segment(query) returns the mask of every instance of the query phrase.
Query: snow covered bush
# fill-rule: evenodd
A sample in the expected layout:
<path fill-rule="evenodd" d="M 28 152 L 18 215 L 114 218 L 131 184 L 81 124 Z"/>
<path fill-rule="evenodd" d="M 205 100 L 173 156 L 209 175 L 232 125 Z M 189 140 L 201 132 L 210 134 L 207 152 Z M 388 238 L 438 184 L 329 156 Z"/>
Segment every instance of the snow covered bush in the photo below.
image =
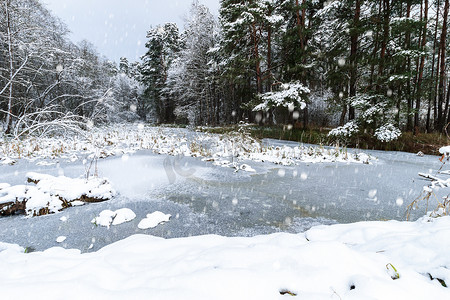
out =
<path fill-rule="evenodd" d="M 358 122 L 366 127 L 376 122 L 380 122 L 385 114 L 384 114 L 389 106 L 388 101 L 384 96 L 380 95 L 374 95 L 362 94 L 349 98 L 348 101 L 356 110 L 360 112 L 358 116 Z"/>
<path fill-rule="evenodd" d="M 309 89 L 299 82 L 297 81 L 286 84 L 281 85 L 280 91 L 270 92 L 265 93 L 259 96 L 262 102 L 254 107 L 252 111 L 259 111 L 263 110 L 266 111 L 272 108 L 278 107 L 282 106 L 288 108 L 291 112 L 297 107 L 303 110 L 306 106 L 306 98 L 310 91 Z"/>
<path fill-rule="evenodd" d="M 375 137 L 379 140 L 383 142 L 390 142 L 394 140 L 396 140 L 400 137 L 401 133 L 400 129 L 389 123 L 380 127 L 375 130 Z"/>
<path fill-rule="evenodd" d="M 358 126 L 354 121 L 350 121 L 344 125 L 333 129 L 328 133 L 328 136 L 341 137 L 349 137 L 353 135 L 355 133 L 359 131 L 359 127 Z"/>
<path fill-rule="evenodd" d="M 382 95 L 376 95 L 363 94 L 348 98 L 348 102 L 358 113 L 355 119 L 350 121 L 343 126 L 334 129 L 330 131 L 329 136 L 339 137 L 345 140 L 345 139 L 360 133 L 371 133 L 378 140 L 382 142 L 390 142 L 399 138 L 401 134 L 400 129 L 390 123 L 385 123 L 385 121 L 394 118 L 390 111 L 386 111 L 389 106 L 389 101 Z M 384 124 L 377 127 L 376 124 Z"/>
<path fill-rule="evenodd" d="M 360 132 L 361 126 L 355 121 L 351 121 L 342 126 L 338 127 L 331 130 L 328 134 L 328 136 L 336 138 L 341 141 L 346 141 L 350 137 L 355 135 Z M 374 135 L 380 142 L 390 142 L 396 140 L 400 137 L 401 133 L 400 129 L 389 123 L 378 127 L 375 131 Z"/>

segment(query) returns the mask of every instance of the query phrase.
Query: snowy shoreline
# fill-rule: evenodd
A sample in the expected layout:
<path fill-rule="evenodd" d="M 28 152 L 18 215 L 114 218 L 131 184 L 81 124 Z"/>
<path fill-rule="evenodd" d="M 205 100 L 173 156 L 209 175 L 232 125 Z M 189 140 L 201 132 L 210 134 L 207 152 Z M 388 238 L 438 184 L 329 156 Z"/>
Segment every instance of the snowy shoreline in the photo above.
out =
<path fill-rule="evenodd" d="M 66 136 L 62 139 L 57 137 L 53 138 L 30 138 L 22 140 L 10 140 L 0 139 L 0 164 L 13 165 L 17 160 L 24 159 L 32 161 L 38 160 L 38 164 L 45 165 L 52 164 L 46 160 L 61 160 L 72 162 L 82 159 L 87 163 L 95 159 L 118 155 L 125 155 L 141 150 L 151 150 L 155 153 L 175 156 L 179 155 L 202 158 L 220 165 L 239 169 L 243 161 L 247 160 L 260 162 L 265 161 L 281 165 L 293 165 L 302 162 L 312 163 L 329 162 L 358 163 L 369 163 L 377 159 L 359 151 L 349 151 L 339 148 L 316 146 L 306 146 L 299 143 L 295 146 L 278 146 L 266 145 L 251 137 L 246 131 L 245 125 L 241 126 L 238 132 L 227 134 L 213 134 L 178 128 L 156 127 L 146 126 L 140 124 L 119 124 L 113 127 L 93 128 L 84 135 L 76 135 Z"/>

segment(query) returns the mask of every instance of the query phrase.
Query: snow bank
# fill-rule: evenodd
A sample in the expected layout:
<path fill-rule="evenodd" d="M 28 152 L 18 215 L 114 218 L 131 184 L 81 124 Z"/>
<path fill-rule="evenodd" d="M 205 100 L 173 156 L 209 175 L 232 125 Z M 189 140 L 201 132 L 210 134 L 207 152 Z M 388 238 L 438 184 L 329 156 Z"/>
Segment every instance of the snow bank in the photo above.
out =
<path fill-rule="evenodd" d="M 83 178 L 70 178 L 63 176 L 56 177 L 49 175 L 32 172 L 28 172 L 27 176 L 30 182 L 35 182 L 38 189 L 45 193 L 55 195 L 67 201 L 81 200 L 87 202 L 95 202 L 104 201 L 112 198 L 115 193 L 107 179 L 96 177 L 89 177 L 89 179 Z"/>
<path fill-rule="evenodd" d="M 75 179 L 62 176 L 56 177 L 49 175 L 29 172 L 27 175 L 29 183 L 35 183 L 35 185 L 19 185 L 11 186 L 8 184 L 0 183 L 0 215 L 10 215 L 22 210 L 29 216 L 34 216 L 57 212 L 62 209 L 73 205 L 77 205 L 77 201 L 88 202 L 92 202 L 105 201 L 110 199 L 116 194 L 107 179 L 94 177 L 87 179 L 75 178 Z"/>
<path fill-rule="evenodd" d="M 438 282 L 450 282 L 450 257 L 447 252 L 450 247 L 450 216 L 436 219 L 422 219 L 414 223 L 390 221 L 386 222 L 364 222 L 352 224 L 315 227 L 303 234 L 298 235 L 282 233 L 246 238 L 229 238 L 211 235 L 174 239 L 165 239 L 144 235 L 135 235 L 92 253 L 82 254 L 77 250 L 68 250 L 61 248 L 52 248 L 45 251 L 25 254 L 22 247 L 0 243 L 0 268 L 9 272 L 0 272 L 0 287 L 2 291 L 2 299 L 31 299 L 43 294 L 48 299 L 188 299 L 285 299 L 295 294 L 300 299 L 450 299 L 450 291 Z M 400 277 L 394 281 L 391 277 L 394 267 Z M 78 293 L 72 293 L 75 285 Z"/>

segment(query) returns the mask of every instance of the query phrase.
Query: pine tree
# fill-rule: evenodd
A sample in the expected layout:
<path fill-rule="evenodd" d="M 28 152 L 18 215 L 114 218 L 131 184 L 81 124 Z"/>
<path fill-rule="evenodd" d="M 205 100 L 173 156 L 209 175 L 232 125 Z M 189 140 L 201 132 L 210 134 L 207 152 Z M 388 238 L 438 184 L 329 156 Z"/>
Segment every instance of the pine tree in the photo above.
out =
<path fill-rule="evenodd" d="M 215 45 L 214 36 L 216 23 L 208 8 L 197 1 L 194 1 L 191 6 L 190 14 L 185 27 L 183 45 L 177 56 L 176 61 L 171 65 L 168 75 L 168 83 L 164 91 L 167 97 L 172 97 L 176 105 L 175 113 L 177 116 L 187 118 L 191 124 L 208 124 L 215 123 L 215 114 L 213 113 L 216 108 L 214 104 L 210 76 L 210 69 L 211 57 L 208 51 Z"/>
<path fill-rule="evenodd" d="M 156 27 L 149 30 L 147 34 L 148 41 L 146 43 L 147 52 L 142 58 L 141 71 L 143 84 L 146 88 L 145 94 L 148 100 L 142 103 L 138 110 L 141 117 L 146 118 L 152 106 L 156 111 L 159 122 L 172 122 L 174 119 L 174 105 L 172 99 L 163 99 L 162 91 L 166 83 L 169 68 L 180 48 L 180 40 L 179 31 L 177 25 L 173 23 L 166 23 L 165 25 Z"/>

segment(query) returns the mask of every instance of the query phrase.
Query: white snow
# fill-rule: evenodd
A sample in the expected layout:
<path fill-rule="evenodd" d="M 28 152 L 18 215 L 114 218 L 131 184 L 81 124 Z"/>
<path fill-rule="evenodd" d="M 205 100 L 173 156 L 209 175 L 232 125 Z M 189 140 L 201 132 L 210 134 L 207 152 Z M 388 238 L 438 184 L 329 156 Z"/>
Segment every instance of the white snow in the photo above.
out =
<path fill-rule="evenodd" d="M 83 196 L 90 198 L 101 199 L 107 200 L 112 198 L 115 193 L 107 179 L 96 177 L 89 177 L 89 179 L 83 178 L 70 178 L 63 176 L 56 177 L 49 175 L 32 172 L 27 173 L 28 178 L 34 181 L 39 181 L 36 185 L 38 189 L 45 193 L 56 195 L 68 201 L 79 199 Z"/>
<path fill-rule="evenodd" d="M 280 91 L 272 92 L 267 92 L 261 95 L 260 95 L 262 102 L 253 108 L 253 111 L 260 111 L 262 110 L 267 111 L 272 107 L 276 107 L 283 106 L 289 108 L 290 111 L 293 111 L 296 106 L 299 106 L 302 110 L 307 106 L 303 98 L 304 97 L 311 92 L 309 89 L 301 83 L 297 81 L 298 82 L 292 82 L 288 84 L 283 84 Z"/>
<path fill-rule="evenodd" d="M 3 189 L 10 187 L 10 184 L 6 183 L 0 183 L 0 190 Z"/>
<path fill-rule="evenodd" d="M 289 295 L 282 296 L 279 292 L 289 292 L 302 299 L 450 299 L 450 290 L 442 286 L 435 278 L 450 283 L 450 216 L 435 219 L 423 218 L 415 222 L 368 222 L 314 227 L 305 233 L 299 234 L 280 233 L 248 238 L 237 237 L 231 238 L 212 235 L 173 239 L 164 239 L 146 235 L 135 235 L 107 246 L 97 252 L 81 254 L 79 250 L 70 250 L 57 247 L 41 252 L 24 253 L 24 249 L 14 245 L 0 243 L 0 269 L 9 271 L 0 273 L 0 284 L 3 299 L 31 299 L 44 294 L 46 299 L 208 299 L 286 299 Z M 74 285 L 77 292 L 73 292 Z"/>
<path fill-rule="evenodd" d="M 12 165 L 16 163 L 16 161 L 10 158 L 6 157 L 5 157 L 1 159 L 0 160 L 0 164 L 5 165 Z"/>
<path fill-rule="evenodd" d="M 119 225 L 123 223 L 128 222 L 136 218 L 136 214 L 130 209 L 126 208 L 122 208 L 115 211 L 116 214 L 112 223 L 112 225 Z"/>
<path fill-rule="evenodd" d="M 40 161 L 36 163 L 36 165 L 41 166 L 51 166 L 56 164 L 56 162 L 55 162 Z"/>
<path fill-rule="evenodd" d="M 168 222 L 171 216 L 170 214 L 165 214 L 159 211 L 156 211 L 150 214 L 147 214 L 146 218 L 143 219 L 139 222 L 138 227 L 140 229 L 146 229 L 153 228 L 162 223 L 167 222 Z"/>
<path fill-rule="evenodd" d="M 252 167 L 247 164 L 242 164 L 241 166 L 240 164 L 239 170 L 243 170 L 249 172 L 256 172 L 256 170 L 252 168 Z"/>
<path fill-rule="evenodd" d="M 441 154 L 449 156 L 450 154 L 450 146 L 443 146 L 445 147 L 441 147 L 439 150 L 439 154 L 440 152 Z"/>
<path fill-rule="evenodd" d="M 96 252 L 81 254 L 81 250 L 56 247 L 40 252 L 25 253 L 25 248 L 0 242 L 0 271 L 0 286 L 2 299 L 33 299 L 42 294 L 48 299 L 283 299 L 295 294 L 302 299 L 450 299 L 450 291 L 438 281 L 450 283 L 450 216 L 435 218 L 425 217 L 415 222 L 368 222 L 314 227 L 305 233 L 295 234 L 281 233 L 247 238 L 241 237 L 229 238 L 212 235 L 173 239 L 164 239 L 146 235 L 135 235 L 107 246 Z M 89 160 L 112 155 L 122 155 L 121 163 L 130 164 L 129 154 L 140 149 L 152 149 L 155 153 L 196 157 L 243 171 L 254 172 L 255 161 L 266 161 L 288 166 L 302 162 L 369 162 L 372 158 L 363 153 L 352 154 L 337 148 L 265 145 L 245 134 L 214 135 L 199 133 L 195 138 L 163 129 L 140 128 L 137 132 L 127 133 L 120 127 L 117 131 L 105 131 L 94 133 L 90 142 L 67 141 L 49 142 L 53 149 L 63 149 L 60 156 L 71 160 L 82 153 L 90 156 Z M 93 178 L 94 182 L 81 178 L 76 179 L 33 173 L 28 173 L 29 178 L 39 182 L 35 185 L 18 185 L 0 184 L 0 204 L 27 199 L 27 208 L 35 211 L 44 207 L 55 211 L 61 208 L 61 198 L 68 199 L 82 195 L 101 197 L 112 197 L 114 193 L 107 179 Z M 118 225 L 136 218 L 135 213 L 126 207 L 115 211 L 105 209 L 91 221 L 100 226 Z M 170 220 L 171 215 L 156 210 L 138 223 L 138 229 L 152 228 Z M 26 157 L 45 156 L 46 147 L 38 147 L 42 153 L 34 153 L 31 142 L 24 141 L 23 152 Z M 449 187 L 450 182 L 425 174 L 421 174 L 432 180 L 431 187 Z M 368 198 L 376 198 L 378 189 L 370 189 Z M 278 175 L 287 177 L 286 169 L 280 168 Z M 308 174 L 301 171 L 300 180 L 308 180 Z M 55 242 L 62 243 L 68 237 L 60 235 Z M 394 204 L 401 206 L 404 200 L 398 197 Z M 441 153 L 448 155 L 450 147 L 441 149 Z M 240 202 L 234 197 L 230 204 L 237 206 Z M 10 149 L 4 149 L 3 153 L 9 153 Z M 60 217 L 64 223 L 68 218 Z M 94 239 L 89 249 L 93 249 Z"/>
<path fill-rule="evenodd" d="M 104 226 L 109 228 L 116 214 L 114 211 L 108 210 L 103 210 L 98 216 L 91 220 L 91 224 L 92 223 L 99 226 Z"/>

